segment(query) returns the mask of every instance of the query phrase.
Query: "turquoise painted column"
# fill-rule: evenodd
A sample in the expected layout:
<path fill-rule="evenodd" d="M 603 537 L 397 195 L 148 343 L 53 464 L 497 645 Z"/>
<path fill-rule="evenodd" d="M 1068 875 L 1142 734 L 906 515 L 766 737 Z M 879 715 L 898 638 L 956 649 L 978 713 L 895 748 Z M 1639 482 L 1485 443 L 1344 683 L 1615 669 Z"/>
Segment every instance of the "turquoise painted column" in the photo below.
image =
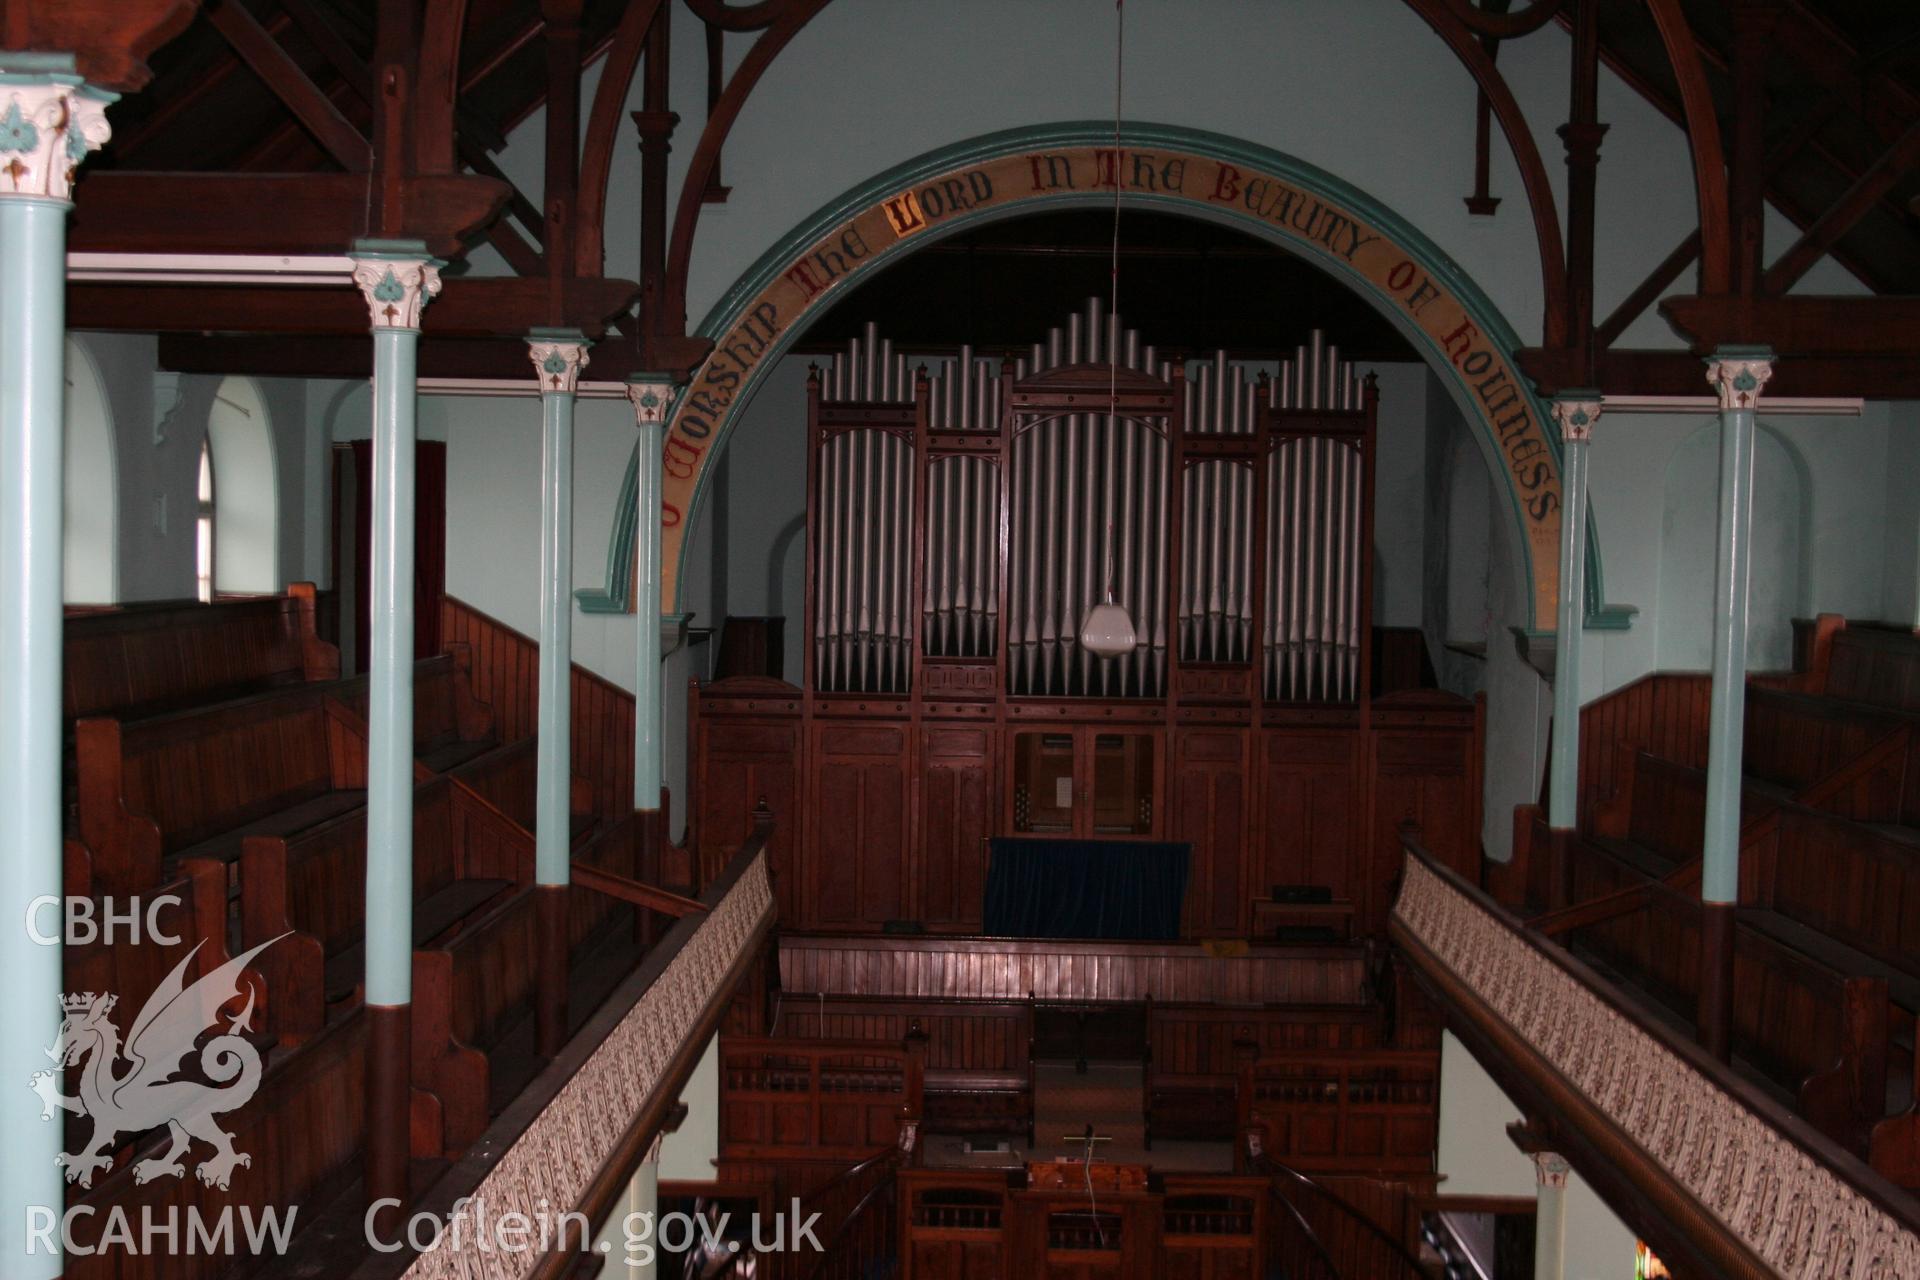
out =
<path fill-rule="evenodd" d="M 568 962 L 567 909 L 571 854 L 571 671 L 573 419 L 578 378 L 587 361 L 585 336 L 576 330 L 536 329 L 529 336 L 529 355 L 539 379 L 542 410 L 542 522 L 541 526 L 535 880 L 542 941 L 539 994 L 536 1004 L 536 1050 L 544 1056 L 556 1054 L 566 1038 Z"/>
<path fill-rule="evenodd" d="M 1565 1225 L 1565 1192 L 1571 1165 L 1561 1156 L 1552 1152 L 1539 1152 L 1531 1155 L 1536 1167 L 1536 1237 L 1534 1271 L 1535 1280 L 1563 1280 L 1565 1273 L 1564 1241 Z"/>
<path fill-rule="evenodd" d="M 662 475 L 665 424 L 675 388 L 670 376 L 654 374 L 634 374 L 626 390 L 634 408 L 639 435 L 637 460 L 635 560 L 635 608 L 637 625 L 634 777 L 636 810 L 659 812 L 662 793 L 662 748 L 661 559 Z"/>
<path fill-rule="evenodd" d="M 438 266 L 420 241 L 362 240 L 353 245 L 354 277 L 369 305 L 374 352 L 372 408 L 372 496 L 369 611 L 369 670 L 365 1000 L 369 1017 L 366 1182 L 368 1200 L 407 1200 L 413 878 L 413 722 L 416 360 L 421 311 L 440 288 Z"/>
<path fill-rule="evenodd" d="M 1581 643 L 1584 624 L 1587 509 L 1587 466 L 1592 427 L 1601 415 L 1601 394 L 1591 390 L 1568 390 L 1554 397 L 1551 409 L 1562 433 L 1563 449 L 1558 618 L 1555 645 L 1554 709 L 1549 768 L 1549 827 L 1556 831 L 1570 831 L 1577 825 L 1578 809 L 1580 680 Z"/>
<path fill-rule="evenodd" d="M 1722 1061 L 1730 1058 L 1734 912 L 1738 897 L 1743 737 L 1749 597 L 1752 484 L 1757 408 L 1760 391 L 1772 373 L 1773 351 L 1763 347 L 1720 347 L 1709 362 L 1708 379 L 1718 392 L 1721 424 L 1718 523 L 1713 621 L 1712 674 L 1702 873 L 1703 926 L 1702 973 L 1698 1014 L 1702 1043 Z"/>
<path fill-rule="evenodd" d="M 72 183 L 77 166 L 110 135 L 103 110 L 114 96 L 84 84 L 69 55 L 0 53 L 0 340 L 0 920 L 0 1028 L 0 1096 L 11 1095 L 0 1116 L 0 1274 L 38 1280 L 58 1276 L 64 1268 L 58 1244 L 65 1185 L 57 1159 L 64 1147 L 60 1109 L 35 1106 L 26 1092 L 29 1080 L 42 1087 L 61 1084 L 48 1054 L 60 1035 L 64 981 L 58 910 L 44 908 L 29 922 L 30 903 L 62 896 L 61 743 L 65 245 Z"/>

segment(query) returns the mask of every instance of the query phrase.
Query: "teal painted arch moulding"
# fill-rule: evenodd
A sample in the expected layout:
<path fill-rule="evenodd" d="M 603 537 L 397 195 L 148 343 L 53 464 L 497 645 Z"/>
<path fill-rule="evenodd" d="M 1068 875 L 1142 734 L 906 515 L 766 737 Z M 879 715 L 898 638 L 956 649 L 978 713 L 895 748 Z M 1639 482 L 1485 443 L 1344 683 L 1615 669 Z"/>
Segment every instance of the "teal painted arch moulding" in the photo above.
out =
<path fill-rule="evenodd" d="M 951 170 L 1046 148 L 1112 146 L 1113 123 L 1081 120 L 995 132 L 929 152 L 863 181 L 821 207 L 775 243 L 720 297 L 695 333 L 716 340 L 736 326 L 746 306 L 806 249 L 855 215 L 904 189 Z M 1314 195 L 1345 206 L 1387 234 L 1423 270 L 1453 293 L 1484 336 L 1513 368 L 1521 340 L 1508 320 L 1453 258 L 1394 210 L 1346 181 L 1299 159 L 1246 140 L 1181 126 L 1131 122 L 1121 130 L 1122 148 L 1165 148 L 1272 173 Z M 1235 226 L 1329 270 L 1397 326 L 1441 378 L 1470 422 L 1484 426 L 1446 356 L 1369 281 L 1337 256 L 1308 248 L 1250 214 L 1188 196 L 1133 192 L 1124 197 L 1127 207 L 1154 207 Z M 986 210 L 955 216 L 910 238 L 875 251 L 849 270 L 833 291 L 840 294 L 896 260 L 968 228 L 1048 208 L 1112 206 L 1112 195 L 1096 191 L 1023 195 Z M 607 586 L 577 593 L 584 612 L 618 612 L 630 608 L 637 444 L 610 532 Z M 1598 526 L 1589 510 L 1584 611 L 1589 628 L 1624 629 L 1630 612 L 1605 605 Z M 805 329 L 800 324 L 780 333 L 741 387 L 713 445 L 716 456 L 763 382 Z M 1495 476 L 1507 496 L 1525 581 L 1525 629 L 1536 636 L 1553 633 L 1535 613 L 1533 552 L 1511 483 L 1505 474 Z M 1518 383 L 1541 430 L 1557 473 L 1562 468 L 1563 450 L 1546 404 L 1523 378 Z M 705 506 L 710 481 L 704 469 L 684 518 L 689 531 Z M 691 538 L 681 544 L 676 594 L 691 553 Z"/>

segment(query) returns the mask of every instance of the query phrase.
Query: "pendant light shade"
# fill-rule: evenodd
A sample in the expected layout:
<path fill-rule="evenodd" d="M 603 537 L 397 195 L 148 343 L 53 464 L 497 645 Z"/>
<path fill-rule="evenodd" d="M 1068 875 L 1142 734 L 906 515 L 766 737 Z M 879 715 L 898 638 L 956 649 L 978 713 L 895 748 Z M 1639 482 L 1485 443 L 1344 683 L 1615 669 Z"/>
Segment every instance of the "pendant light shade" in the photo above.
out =
<path fill-rule="evenodd" d="M 1137 638 L 1132 619 L 1125 608 L 1114 601 L 1110 594 L 1106 600 L 1092 607 L 1085 616 L 1080 629 L 1079 641 L 1084 648 L 1102 659 L 1116 657 L 1135 649 Z"/>
<path fill-rule="evenodd" d="M 1107 584 L 1104 600 L 1091 607 L 1083 619 L 1079 634 L 1079 642 L 1083 648 L 1103 659 L 1113 658 L 1129 652 L 1136 647 L 1137 638 L 1133 622 L 1127 610 L 1114 599 L 1112 581 L 1112 548 L 1113 526 L 1108 524 L 1108 546 L 1106 556 Z"/>

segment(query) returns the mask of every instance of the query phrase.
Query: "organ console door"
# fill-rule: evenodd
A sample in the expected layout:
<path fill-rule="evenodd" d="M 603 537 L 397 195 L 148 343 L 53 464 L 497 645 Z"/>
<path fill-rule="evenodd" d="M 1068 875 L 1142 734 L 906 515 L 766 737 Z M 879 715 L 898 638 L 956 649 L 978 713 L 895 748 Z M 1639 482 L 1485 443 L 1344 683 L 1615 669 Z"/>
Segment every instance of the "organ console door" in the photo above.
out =
<path fill-rule="evenodd" d="M 959 932 L 978 928 L 987 836 L 1172 839 L 1193 844 L 1186 919 L 1196 936 L 1246 934 L 1253 900 L 1274 884 L 1322 884 L 1373 927 L 1384 925 L 1387 859 L 1397 826 L 1448 786 L 1448 836 L 1472 851 L 1460 817 L 1478 818 L 1475 708 L 1441 692 L 1376 690 L 1372 674 L 1372 505 L 1378 394 L 1322 336 L 1264 367 L 1216 356 L 1192 362 L 1154 349 L 1093 300 L 1040 342 L 991 358 L 968 349 L 921 365 L 869 327 L 808 377 L 807 567 L 802 684 L 719 680 L 695 692 L 695 840 L 711 866 L 735 837 L 707 797 L 737 795 L 746 746 L 764 740 L 774 719 L 796 722 L 795 801 L 803 811 L 781 907 L 790 925 L 867 929 L 904 925 Z M 1078 644 L 1082 617 L 1110 592 L 1134 621 L 1135 647 L 1105 659 Z M 1435 785 L 1370 786 L 1379 760 L 1442 759 Z M 1425 744 L 1411 753 L 1381 739 L 1405 732 Z"/>
<path fill-rule="evenodd" d="M 1096 726 L 1012 730 L 1012 765 L 1008 797 L 1010 808 L 1006 829 L 1018 835 L 1111 839 L 1131 837 L 1154 838 L 1160 836 L 1161 761 L 1164 755 L 1164 735 L 1157 731 L 1108 731 Z"/>

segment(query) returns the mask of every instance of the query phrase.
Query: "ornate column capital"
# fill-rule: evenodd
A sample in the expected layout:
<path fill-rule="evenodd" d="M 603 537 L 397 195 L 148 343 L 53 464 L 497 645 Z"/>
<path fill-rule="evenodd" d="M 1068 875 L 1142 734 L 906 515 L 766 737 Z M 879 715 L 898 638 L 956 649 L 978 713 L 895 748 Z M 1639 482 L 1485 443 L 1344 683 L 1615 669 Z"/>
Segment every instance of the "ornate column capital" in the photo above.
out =
<path fill-rule="evenodd" d="M 650 373 L 637 373 L 631 376 L 627 384 L 627 396 L 634 408 L 636 427 L 664 426 L 676 393 L 675 383 L 669 375 Z"/>
<path fill-rule="evenodd" d="M 1532 1153 L 1531 1158 L 1536 1167 L 1537 1185 L 1544 1188 L 1565 1189 L 1571 1169 L 1570 1164 L 1558 1153 L 1543 1151 Z"/>
<path fill-rule="evenodd" d="M 1761 390 L 1772 375 L 1774 353 L 1769 347 L 1722 346 L 1707 360 L 1707 381 L 1716 388 L 1721 410 L 1756 409 Z"/>
<path fill-rule="evenodd" d="M 71 55 L 9 51 L 0 56 L 0 197 L 27 197 L 69 201 L 76 172 L 89 153 L 101 148 L 112 134 L 104 111 L 118 96 L 90 85 L 75 73 Z"/>
<path fill-rule="evenodd" d="M 366 240 L 355 242 L 351 254 L 354 281 L 361 290 L 369 308 L 371 326 L 375 330 L 419 330 L 422 311 L 429 300 L 441 291 L 440 261 L 428 255 L 423 242 Z"/>
<path fill-rule="evenodd" d="M 587 352 L 591 344 L 580 331 L 561 329 L 533 329 L 528 336 L 529 356 L 539 380 L 542 394 L 575 394 L 580 374 L 590 361 Z"/>
<path fill-rule="evenodd" d="M 1590 441 L 1593 426 L 1602 415 L 1602 398 L 1598 390 L 1578 389 L 1559 392 L 1551 402 L 1551 411 L 1561 430 L 1563 441 L 1567 443 L 1586 443 Z"/>

